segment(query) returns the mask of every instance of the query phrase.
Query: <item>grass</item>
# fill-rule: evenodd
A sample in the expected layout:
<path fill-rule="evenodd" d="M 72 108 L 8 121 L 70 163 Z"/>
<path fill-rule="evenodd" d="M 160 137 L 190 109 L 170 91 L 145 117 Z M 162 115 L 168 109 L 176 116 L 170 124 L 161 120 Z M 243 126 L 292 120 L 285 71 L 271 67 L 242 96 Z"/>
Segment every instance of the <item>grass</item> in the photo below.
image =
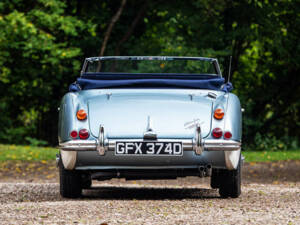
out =
<path fill-rule="evenodd" d="M 243 151 L 242 153 L 245 158 L 245 161 L 248 162 L 266 162 L 279 161 L 296 160 L 300 160 L 300 150 L 292 150 L 288 151 L 276 151 L 272 152 L 268 151 Z"/>
<path fill-rule="evenodd" d="M 4 145 L 0 144 L 0 162 L 9 160 L 14 161 L 42 161 L 55 160 L 55 157 L 59 150 L 55 148 L 45 147 L 24 146 L 14 145 Z M 274 152 L 262 151 L 243 151 L 242 153 L 245 157 L 245 162 L 266 162 L 277 161 L 296 160 L 300 160 L 300 150 L 294 150 L 292 151 L 278 151 Z"/>
<path fill-rule="evenodd" d="M 0 144 L 0 162 L 3 161 L 11 160 L 16 161 L 22 160 L 23 161 L 41 161 L 46 160 L 44 161 L 51 160 L 55 160 L 56 154 L 57 152 L 58 154 L 58 149 L 54 148 L 46 147 L 23 146 L 15 145 L 4 145 Z"/>

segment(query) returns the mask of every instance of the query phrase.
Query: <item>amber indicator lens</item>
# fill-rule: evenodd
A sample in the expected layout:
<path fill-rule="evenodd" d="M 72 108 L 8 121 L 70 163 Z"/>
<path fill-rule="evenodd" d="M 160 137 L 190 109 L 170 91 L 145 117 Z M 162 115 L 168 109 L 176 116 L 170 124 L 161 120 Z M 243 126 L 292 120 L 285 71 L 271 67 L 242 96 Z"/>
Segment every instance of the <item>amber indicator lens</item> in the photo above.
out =
<path fill-rule="evenodd" d="M 87 139 L 89 136 L 89 131 L 86 129 L 82 129 L 79 131 L 79 135 L 80 139 Z"/>
<path fill-rule="evenodd" d="M 79 111 L 78 109 L 77 115 L 77 119 L 80 120 L 85 120 L 87 117 L 87 112 L 86 114 L 85 110 L 81 109 Z"/>
<path fill-rule="evenodd" d="M 74 130 L 70 132 L 70 136 L 74 139 L 77 138 L 78 134 L 76 130 Z"/>
<path fill-rule="evenodd" d="M 214 128 L 212 132 L 212 134 L 214 138 L 218 138 L 222 137 L 223 132 L 222 132 L 221 128 Z"/>
<path fill-rule="evenodd" d="M 224 113 L 223 109 L 219 108 L 215 110 L 214 113 L 214 118 L 218 120 L 220 120 L 224 117 Z"/>

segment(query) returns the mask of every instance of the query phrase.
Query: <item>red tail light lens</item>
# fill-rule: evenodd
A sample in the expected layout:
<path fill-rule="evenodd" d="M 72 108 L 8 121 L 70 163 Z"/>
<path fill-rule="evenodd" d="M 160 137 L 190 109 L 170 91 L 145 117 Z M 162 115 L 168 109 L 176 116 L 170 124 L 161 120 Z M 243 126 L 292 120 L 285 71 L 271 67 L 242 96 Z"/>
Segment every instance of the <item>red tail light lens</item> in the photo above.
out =
<path fill-rule="evenodd" d="M 231 132 L 227 131 L 224 133 L 224 138 L 226 139 L 230 139 L 232 136 Z"/>
<path fill-rule="evenodd" d="M 214 118 L 218 120 L 220 120 L 224 117 L 224 113 L 223 109 L 219 108 L 215 110 L 214 113 Z"/>
<path fill-rule="evenodd" d="M 80 139 L 87 139 L 89 136 L 89 131 L 86 129 L 82 129 L 79 131 L 79 135 Z"/>
<path fill-rule="evenodd" d="M 70 132 L 70 136 L 74 139 L 78 137 L 78 132 L 75 130 L 74 130 Z"/>
<path fill-rule="evenodd" d="M 223 133 L 221 129 L 222 128 L 214 128 L 212 132 L 212 134 L 214 138 L 218 138 L 222 137 Z"/>

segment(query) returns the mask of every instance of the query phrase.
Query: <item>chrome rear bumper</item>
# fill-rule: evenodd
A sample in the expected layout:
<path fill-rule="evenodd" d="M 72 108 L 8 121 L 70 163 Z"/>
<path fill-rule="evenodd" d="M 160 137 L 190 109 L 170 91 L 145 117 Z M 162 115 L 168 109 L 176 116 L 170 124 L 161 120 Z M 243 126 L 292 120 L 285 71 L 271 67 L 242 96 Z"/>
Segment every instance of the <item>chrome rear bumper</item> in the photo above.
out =
<path fill-rule="evenodd" d="M 204 140 L 202 142 L 204 151 L 235 151 L 240 150 L 241 146 L 241 142 L 232 140 L 210 139 Z M 98 150 L 99 145 L 98 140 L 73 140 L 65 142 L 59 144 L 59 149 L 66 151 L 93 151 Z M 191 139 L 158 139 L 154 141 L 161 142 L 182 142 L 184 152 L 185 151 L 195 151 L 196 154 L 200 154 L 196 150 L 196 145 L 195 140 Z M 104 142 L 104 147 L 105 151 L 115 151 L 116 142 L 120 141 L 123 142 L 147 141 L 151 140 L 135 139 L 106 139 Z M 100 156 L 103 155 L 102 152 L 101 152 Z"/>
<path fill-rule="evenodd" d="M 65 142 L 58 144 L 61 151 L 61 156 L 63 164 L 65 168 L 70 170 L 74 169 L 78 152 L 91 151 L 98 152 L 98 156 L 105 157 L 109 159 L 115 150 L 116 144 L 118 141 L 122 142 L 147 141 L 151 140 L 135 139 L 106 139 L 103 146 L 99 149 L 99 140 L 73 140 Z M 205 151 L 211 151 L 224 152 L 226 168 L 231 170 L 236 169 L 239 158 L 241 146 L 241 142 L 232 140 L 227 140 L 203 139 L 201 148 Z M 193 151 L 197 155 L 201 156 L 203 151 L 199 154 L 197 147 L 193 139 L 158 139 L 151 141 L 166 142 L 182 142 L 183 147 L 183 151 L 187 153 Z M 106 151 L 108 154 L 105 155 Z"/>

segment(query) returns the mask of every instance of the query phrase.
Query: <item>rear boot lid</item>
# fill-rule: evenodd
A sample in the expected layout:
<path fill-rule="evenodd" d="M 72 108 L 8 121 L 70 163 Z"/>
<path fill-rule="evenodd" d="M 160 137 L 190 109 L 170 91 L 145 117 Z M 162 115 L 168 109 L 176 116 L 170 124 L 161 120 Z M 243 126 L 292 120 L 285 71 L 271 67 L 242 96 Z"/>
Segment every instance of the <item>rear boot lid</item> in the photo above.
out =
<path fill-rule="evenodd" d="M 112 139 L 135 138 L 142 139 L 148 125 L 148 117 L 151 121 L 151 127 L 156 134 L 158 138 L 193 138 L 195 133 L 195 125 L 200 122 L 203 137 L 205 137 L 210 133 L 211 125 L 212 101 L 209 99 L 200 95 L 196 96 L 190 96 L 185 93 L 153 93 L 149 92 L 142 92 L 106 94 L 94 97 L 88 100 L 88 114 L 90 130 L 93 136 L 98 137 L 100 123 L 104 126 L 106 136 Z"/>

